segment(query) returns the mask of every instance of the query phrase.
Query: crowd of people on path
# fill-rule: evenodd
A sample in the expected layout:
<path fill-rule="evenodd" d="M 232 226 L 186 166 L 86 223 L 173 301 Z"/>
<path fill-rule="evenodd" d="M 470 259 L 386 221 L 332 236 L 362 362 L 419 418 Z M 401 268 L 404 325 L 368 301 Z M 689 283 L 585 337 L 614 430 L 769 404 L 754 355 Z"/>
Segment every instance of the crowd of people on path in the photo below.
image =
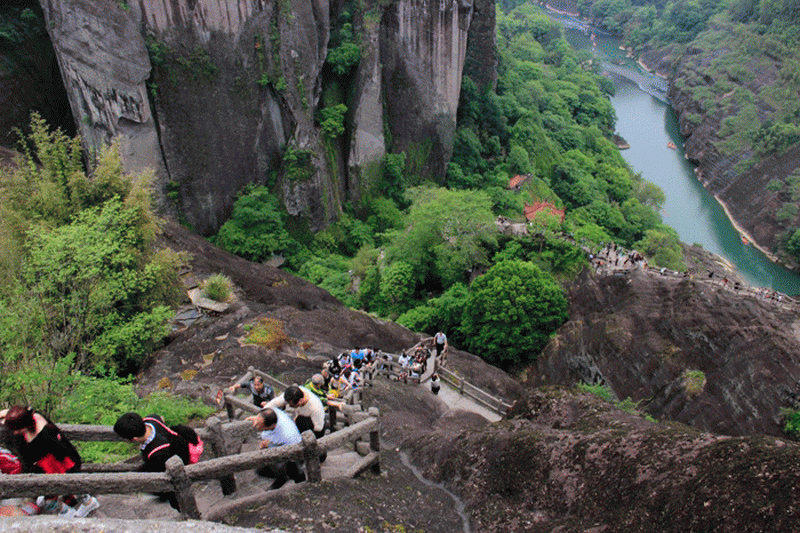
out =
<path fill-rule="evenodd" d="M 247 390 L 259 412 L 247 419 L 258 433 L 260 449 L 277 447 L 302 443 L 302 432 L 311 431 L 318 439 L 335 430 L 336 411 L 342 410 L 344 402 L 352 392 L 365 385 L 364 376 L 371 373 L 376 365 L 391 362 L 391 354 L 378 354 L 370 347 L 356 347 L 325 362 L 320 370 L 302 385 L 291 385 L 278 396 L 259 374 L 230 386 L 227 391 Z M 13 406 L 0 412 L 0 427 L 3 436 L 0 448 L 0 474 L 34 473 L 56 474 L 81 472 L 82 461 L 79 453 L 70 441 L 52 421 L 30 407 Z M 133 411 L 119 416 L 112 430 L 122 438 L 138 445 L 142 458 L 141 472 L 164 472 L 168 461 L 176 456 L 186 465 L 198 462 L 203 452 L 203 442 L 194 429 L 185 425 L 170 425 L 158 414 L 143 416 Z M 86 517 L 101 506 L 97 498 L 88 494 L 68 494 L 64 495 L 43 495 L 32 501 L 15 502 L 7 514 L 54 514 L 63 517 Z M 446 357 L 448 345 L 446 335 L 439 331 L 434 338 L 432 348 L 421 343 L 399 355 L 398 362 L 402 368 L 401 379 L 419 378 L 426 372 L 428 361 L 434 350 L 439 359 Z M 305 481 L 304 464 L 299 461 L 284 461 L 259 468 L 256 472 L 259 476 L 273 479 L 271 489 L 280 488 L 290 479 L 298 483 Z M 174 491 L 155 495 L 178 510 L 178 501 Z M 434 373 L 430 380 L 431 391 L 437 395 L 441 386 L 438 374 Z M 323 463 L 327 457 L 323 453 L 319 461 Z"/>
<path fill-rule="evenodd" d="M 646 257 L 636 250 L 627 251 L 613 242 L 604 246 L 595 252 L 590 252 L 588 256 L 591 266 L 598 272 L 608 272 L 639 269 L 647 270 L 649 266 Z M 739 281 L 730 281 L 726 275 L 720 276 L 714 271 L 707 268 L 706 273 L 676 272 L 663 267 L 658 270 L 662 276 L 669 275 L 694 279 L 698 276 L 737 293 L 746 290 L 759 299 L 769 300 L 779 303 L 792 302 L 791 298 L 775 290 L 760 287 L 750 288 L 744 285 Z"/>

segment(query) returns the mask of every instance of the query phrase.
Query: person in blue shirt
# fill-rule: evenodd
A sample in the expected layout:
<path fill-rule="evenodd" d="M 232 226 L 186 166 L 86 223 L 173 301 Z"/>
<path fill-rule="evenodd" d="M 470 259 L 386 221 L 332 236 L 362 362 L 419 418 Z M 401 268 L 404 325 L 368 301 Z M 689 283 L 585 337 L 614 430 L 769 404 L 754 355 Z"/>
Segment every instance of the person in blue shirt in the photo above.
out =
<path fill-rule="evenodd" d="M 276 407 L 264 409 L 256 415 L 248 418 L 256 430 L 260 432 L 260 449 L 277 447 L 301 443 L 302 438 L 294 421 L 280 409 Z M 306 477 L 297 461 L 285 461 L 279 463 L 267 465 L 256 470 L 257 475 L 275 479 L 270 488 L 277 489 L 284 485 L 290 478 L 297 483 L 305 481 Z"/>

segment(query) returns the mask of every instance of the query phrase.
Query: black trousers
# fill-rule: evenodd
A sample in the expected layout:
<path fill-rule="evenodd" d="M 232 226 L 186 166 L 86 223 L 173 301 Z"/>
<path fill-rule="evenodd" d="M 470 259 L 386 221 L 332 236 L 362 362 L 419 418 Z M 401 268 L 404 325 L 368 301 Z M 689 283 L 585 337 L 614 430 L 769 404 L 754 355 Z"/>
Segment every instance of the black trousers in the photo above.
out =
<path fill-rule="evenodd" d="M 296 416 L 295 423 L 298 429 L 301 434 L 307 430 L 311 430 L 314 434 L 317 439 L 324 437 L 325 433 L 324 426 L 321 431 L 314 431 L 313 427 L 313 423 L 310 417 L 304 416 Z M 320 463 L 324 462 L 327 457 L 327 453 L 320 455 Z"/>
<path fill-rule="evenodd" d="M 271 488 L 276 489 L 282 487 L 290 478 L 297 483 L 304 482 L 307 478 L 297 462 L 293 461 L 286 461 L 284 462 L 265 466 L 256 470 L 257 475 L 264 477 L 274 478 Z"/>

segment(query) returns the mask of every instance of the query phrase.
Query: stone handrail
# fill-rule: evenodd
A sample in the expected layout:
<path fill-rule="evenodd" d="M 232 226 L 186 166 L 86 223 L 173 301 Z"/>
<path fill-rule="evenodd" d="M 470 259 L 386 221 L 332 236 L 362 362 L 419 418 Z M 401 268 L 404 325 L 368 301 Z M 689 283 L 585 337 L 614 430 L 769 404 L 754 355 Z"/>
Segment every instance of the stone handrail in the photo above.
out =
<path fill-rule="evenodd" d="M 143 492 L 175 492 L 182 517 L 200 519 L 201 515 L 191 487 L 194 482 L 216 479 L 233 479 L 233 475 L 237 472 L 288 460 L 305 460 L 308 481 L 314 483 L 321 481 L 320 455 L 348 443 L 369 437 L 369 464 L 378 474 L 380 470 L 379 452 L 380 448 L 378 410 L 373 408 L 367 413 L 362 413 L 362 420 L 347 428 L 317 440 L 311 431 L 303 432 L 303 443 L 224 456 L 185 466 L 178 457 L 172 457 L 167 463 L 167 471 L 162 473 L 129 472 L 117 473 L 86 473 L 54 475 L 40 474 L 22 474 L 10 476 L 0 476 L 0 498 L 23 497 L 33 497 L 43 494 L 62 493 L 125 494 Z M 76 426 L 64 426 L 64 432 L 79 440 L 84 434 L 95 440 L 102 440 L 103 435 L 114 441 L 118 440 L 111 427 L 93 426 L 84 429 Z M 213 438 L 215 431 L 219 430 L 218 423 L 209 424 L 217 429 L 207 432 L 208 438 Z"/>
<path fill-rule="evenodd" d="M 496 397 L 477 387 L 444 367 L 439 367 L 437 371 L 443 381 L 453 386 L 460 394 L 465 395 L 490 410 L 504 417 L 512 405 L 505 402 L 501 399 Z"/>

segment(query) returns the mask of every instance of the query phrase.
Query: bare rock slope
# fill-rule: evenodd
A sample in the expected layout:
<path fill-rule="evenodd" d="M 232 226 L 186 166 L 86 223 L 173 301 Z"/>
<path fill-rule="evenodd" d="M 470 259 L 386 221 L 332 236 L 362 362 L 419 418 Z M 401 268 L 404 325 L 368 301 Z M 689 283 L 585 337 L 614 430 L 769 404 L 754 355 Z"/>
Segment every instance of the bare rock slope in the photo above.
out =
<path fill-rule="evenodd" d="M 570 318 L 537 361 L 535 370 L 529 373 L 530 384 L 552 383 L 568 385 L 577 382 L 608 385 L 620 399 L 631 398 L 658 419 L 676 420 L 704 430 L 731 435 L 767 434 L 781 435 L 781 408 L 795 406 L 800 376 L 799 324 L 796 307 L 761 297 L 749 290 L 735 288 L 733 280 L 726 284 L 718 278 L 709 279 L 705 271 L 696 279 L 680 276 L 663 276 L 653 272 L 634 271 L 631 275 L 596 277 L 585 274 L 570 290 Z"/>
<path fill-rule="evenodd" d="M 602 532 L 607 533 L 713 531 L 721 533 L 790 531 L 796 528 L 800 514 L 797 507 L 800 458 L 800 446 L 769 437 L 724 438 L 676 424 L 655 424 L 635 415 L 629 415 L 589 395 L 580 395 L 559 389 L 534 390 L 514 407 L 510 420 L 455 437 L 433 433 L 408 444 L 416 458 L 425 465 L 423 473 L 431 479 L 452 484 L 464 498 L 476 532 Z"/>

